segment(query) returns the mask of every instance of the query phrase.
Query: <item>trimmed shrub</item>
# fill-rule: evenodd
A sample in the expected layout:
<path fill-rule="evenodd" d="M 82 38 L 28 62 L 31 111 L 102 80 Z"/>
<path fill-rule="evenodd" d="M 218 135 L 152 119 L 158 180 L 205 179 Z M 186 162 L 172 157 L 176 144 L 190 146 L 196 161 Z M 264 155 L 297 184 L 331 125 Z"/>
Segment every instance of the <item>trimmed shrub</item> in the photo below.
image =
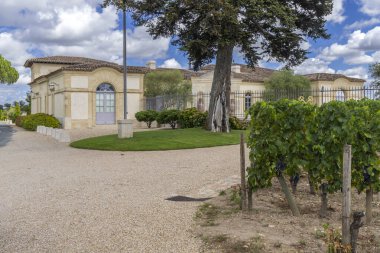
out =
<path fill-rule="evenodd" d="M 231 116 L 229 119 L 230 127 L 231 129 L 236 130 L 246 130 L 248 128 L 249 124 L 250 123 L 246 120 L 241 120 L 239 119 L 235 116 Z"/>
<path fill-rule="evenodd" d="M 157 118 L 157 122 L 160 124 L 169 124 L 173 130 L 174 128 L 175 130 L 179 117 L 180 111 L 178 110 L 165 110 L 161 112 L 160 112 Z"/>
<path fill-rule="evenodd" d="M 21 127 L 22 127 L 23 122 L 26 116 L 18 116 L 15 121 L 16 126 Z"/>
<path fill-rule="evenodd" d="M 32 131 L 36 131 L 37 126 L 44 126 L 48 127 L 59 128 L 61 125 L 59 121 L 59 120 L 54 117 L 53 116 L 42 113 L 38 113 L 36 114 L 28 115 L 23 119 L 22 126 L 24 129 Z"/>
<path fill-rule="evenodd" d="M 156 120 L 158 115 L 158 112 L 152 110 L 149 110 L 145 111 L 141 111 L 136 113 L 135 115 L 136 119 L 140 122 L 144 122 L 146 123 L 148 128 L 152 128 L 151 127 L 152 122 Z"/>
<path fill-rule="evenodd" d="M 204 127 L 206 123 L 207 116 L 207 112 L 201 112 L 199 111 L 195 108 L 189 108 L 180 112 L 178 122 L 181 128 L 187 128 Z"/>

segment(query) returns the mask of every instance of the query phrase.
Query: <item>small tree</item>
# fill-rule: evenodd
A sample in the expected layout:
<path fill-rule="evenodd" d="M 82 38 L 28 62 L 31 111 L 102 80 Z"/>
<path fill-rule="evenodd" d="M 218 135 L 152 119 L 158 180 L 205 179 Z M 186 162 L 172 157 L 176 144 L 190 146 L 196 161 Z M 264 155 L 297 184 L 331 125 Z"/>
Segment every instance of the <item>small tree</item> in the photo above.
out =
<path fill-rule="evenodd" d="M 144 96 L 149 97 L 163 96 L 168 95 L 172 95 L 185 96 L 191 93 L 191 81 L 185 80 L 183 74 L 178 70 L 164 70 L 162 71 L 157 71 L 151 72 L 146 74 L 144 80 Z"/>
<path fill-rule="evenodd" d="M 144 122 L 146 123 L 148 128 L 151 128 L 151 124 L 157 119 L 158 113 L 158 112 L 152 110 L 148 110 L 146 111 L 141 111 L 136 113 L 135 115 L 136 119 L 140 122 Z"/>
<path fill-rule="evenodd" d="M 10 84 L 14 83 L 18 80 L 19 76 L 19 75 L 16 69 L 12 67 L 11 63 L 7 60 L 0 54 L 0 83 Z"/>
<path fill-rule="evenodd" d="M 169 124 L 173 130 L 174 128 L 175 130 L 177 123 L 178 119 L 179 121 L 179 117 L 180 111 L 178 110 L 165 110 L 161 112 L 160 112 L 157 118 L 157 122 L 160 124 Z"/>
<path fill-rule="evenodd" d="M 278 100 L 283 98 L 294 99 L 299 99 L 301 96 L 306 97 L 310 95 L 311 84 L 310 80 L 305 77 L 297 75 L 294 75 L 293 71 L 289 70 L 284 70 L 273 73 L 271 77 L 267 80 L 264 83 L 266 89 L 263 97 L 267 100 Z"/>
<path fill-rule="evenodd" d="M 20 106 L 18 102 L 15 102 L 15 106 L 12 107 L 8 110 L 7 115 L 10 120 L 12 120 L 12 122 L 15 122 L 17 117 L 21 115 L 21 110 Z"/>
<path fill-rule="evenodd" d="M 370 64 L 369 71 L 371 76 L 374 80 L 373 79 L 372 85 L 377 87 L 380 86 L 380 63 L 375 63 L 371 65 Z"/>

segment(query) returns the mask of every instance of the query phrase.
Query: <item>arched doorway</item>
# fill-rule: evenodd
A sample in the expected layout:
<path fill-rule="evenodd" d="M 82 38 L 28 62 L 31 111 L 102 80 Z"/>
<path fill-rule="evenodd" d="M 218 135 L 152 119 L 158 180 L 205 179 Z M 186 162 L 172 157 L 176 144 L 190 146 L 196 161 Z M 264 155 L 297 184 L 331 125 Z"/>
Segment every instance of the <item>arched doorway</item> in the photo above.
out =
<path fill-rule="evenodd" d="M 106 83 L 102 83 L 97 87 L 96 94 L 96 124 L 101 125 L 106 125 L 115 124 L 115 91 L 114 87 L 110 84 Z"/>

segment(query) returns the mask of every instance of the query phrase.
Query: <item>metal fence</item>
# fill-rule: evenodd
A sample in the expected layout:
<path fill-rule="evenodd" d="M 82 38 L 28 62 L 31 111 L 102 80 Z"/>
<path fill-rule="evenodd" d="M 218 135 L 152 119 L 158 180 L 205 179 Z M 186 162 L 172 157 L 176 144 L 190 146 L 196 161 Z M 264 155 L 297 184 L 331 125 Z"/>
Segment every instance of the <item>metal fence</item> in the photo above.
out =
<path fill-rule="evenodd" d="M 354 88 L 340 89 L 331 89 L 327 88 L 306 90 L 299 89 L 285 90 L 260 90 L 231 92 L 230 99 L 230 115 L 240 118 L 245 118 L 245 111 L 255 103 L 261 101 L 273 101 L 285 98 L 290 99 L 302 99 L 307 100 L 319 105 L 335 100 L 344 101 L 351 99 L 359 100 L 364 98 L 373 99 L 380 99 L 380 88 L 372 87 L 352 87 Z M 196 108 L 200 111 L 207 111 L 209 106 L 210 93 L 197 92 L 199 93 L 184 96 L 176 95 L 158 96 L 156 97 L 144 98 L 144 110 L 151 110 L 160 111 L 168 109 L 177 109 L 181 110 L 192 107 Z"/>

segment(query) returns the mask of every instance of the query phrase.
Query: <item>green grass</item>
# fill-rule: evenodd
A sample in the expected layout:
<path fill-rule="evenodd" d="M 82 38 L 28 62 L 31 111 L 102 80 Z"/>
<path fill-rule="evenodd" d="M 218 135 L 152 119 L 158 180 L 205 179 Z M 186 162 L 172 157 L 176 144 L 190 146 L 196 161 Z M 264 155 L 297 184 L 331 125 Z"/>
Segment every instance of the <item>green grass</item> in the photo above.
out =
<path fill-rule="evenodd" d="M 240 133 L 245 131 L 233 131 L 230 133 L 214 133 L 198 128 L 192 128 L 194 129 L 159 130 L 155 131 L 135 132 L 133 138 L 127 139 L 120 139 L 115 135 L 102 136 L 98 137 L 85 139 L 77 141 L 71 143 L 70 146 L 75 148 L 99 150 L 116 151 L 146 151 L 171 150 L 201 148 L 219 146 L 239 144 L 240 140 Z"/>

